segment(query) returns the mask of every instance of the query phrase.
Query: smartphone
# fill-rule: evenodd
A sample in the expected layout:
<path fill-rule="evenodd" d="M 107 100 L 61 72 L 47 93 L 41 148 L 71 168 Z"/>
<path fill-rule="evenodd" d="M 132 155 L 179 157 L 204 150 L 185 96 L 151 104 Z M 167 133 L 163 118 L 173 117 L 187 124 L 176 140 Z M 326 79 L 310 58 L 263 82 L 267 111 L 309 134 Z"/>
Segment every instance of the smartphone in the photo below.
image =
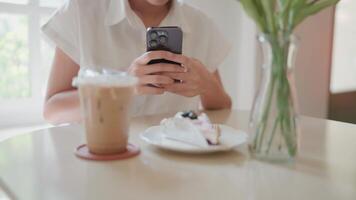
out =
<path fill-rule="evenodd" d="M 155 51 L 160 50 L 169 51 L 176 54 L 182 54 L 182 49 L 183 35 L 182 30 L 180 27 L 174 26 L 168 26 L 164 27 L 151 27 L 147 29 L 146 36 L 146 41 L 147 51 Z M 159 59 L 157 60 L 153 60 L 148 63 L 149 64 L 164 63 L 176 64 L 181 65 L 181 64 L 171 61 L 163 59 Z"/>

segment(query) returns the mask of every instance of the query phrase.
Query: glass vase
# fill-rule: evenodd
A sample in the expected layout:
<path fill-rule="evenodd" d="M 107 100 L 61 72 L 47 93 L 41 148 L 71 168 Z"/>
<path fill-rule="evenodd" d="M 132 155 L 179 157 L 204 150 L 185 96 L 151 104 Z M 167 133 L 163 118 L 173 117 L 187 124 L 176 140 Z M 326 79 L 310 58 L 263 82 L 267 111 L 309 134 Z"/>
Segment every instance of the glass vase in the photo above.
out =
<path fill-rule="evenodd" d="M 249 147 L 253 157 L 260 159 L 264 159 L 272 161 L 284 161 L 293 160 L 297 153 L 298 131 L 296 111 L 295 87 L 293 70 L 297 47 L 297 39 L 293 36 L 281 36 L 259 35 L 258 40 L 263 52 L 262 79 L 256 95 L 251 113 L 249 127 L 250 138 Z"/>

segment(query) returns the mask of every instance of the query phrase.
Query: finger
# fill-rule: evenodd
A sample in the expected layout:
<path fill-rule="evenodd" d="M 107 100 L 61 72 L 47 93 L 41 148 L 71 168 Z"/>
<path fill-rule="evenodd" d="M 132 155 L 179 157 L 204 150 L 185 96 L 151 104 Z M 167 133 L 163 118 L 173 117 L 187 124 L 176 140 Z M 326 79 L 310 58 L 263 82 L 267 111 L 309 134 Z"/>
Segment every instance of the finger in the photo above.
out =
<path fill-rule="evenodd" d="M 162 73 L 162 75 L 169 77 L 175 80 L 179 80 L 186 81 L 189 79 L 189 75 L 186 73 L 176 73 L 164 72 L 166 73 Z"/>
<path fill-rule="evenodd" d="M 174 54 L 168 51 L 150 51 L 145 53 L 136 60 L 137 63 L 141 65 L 147 65 L 151 60 L 162 59 L 170 60 L 171 56 L 172 58 Z"/>
<path fill-rule="evenodd" d="M 165 85 L 164 88 L 167 91 L 174 93 L 176 93 L 188 91 L 192 89 L 189 84 L 183 83 L 174 83 L 176 84 Z"/>
<path fill-rule="evenodd" d="M 136 88 L 136 94 L 145 95 L 155 95 L 162 94 L 166 91 L 165 90 L 161 88 L 148 86 L 142 85 L 137 87 Z"/>
<path fill-rule="evenodd" d="M 174 54 L 168 51 L 149 51 L 151 52 L 147 52 L 138 58 L 137 63 L 142 65 L 146 65 L 152 60 L 160 59 L 164 59 L 178 63 L 182 64 L 183 65 L 188 65 L 190 58 L 180 54 Z"/>
<path fill-rule="evenodd" d="M 188 57 L 180 54 L 175 54 L 171 55 L 171 56 L 169 60 L 174 62 L 182 64 L 182 66 L 187 66 L 185 67 L 189 66 L 190 61 L 191 63 L 191 58 Z"/>
<path fill-rule="evenodd" d="M 160 72 L 184 72 L 185 69 L 182 67 L 178 65 L 173 64 L 161 63 L 157 63 L 159 64 L 146 65 L 137 67 L 135 71 L 134 69 L 134 74 L 137 76 L 152 74 Z"/>
<path fill-rule="evenodd" d="M 160 75 L 146 75 L 139 78 L 139 84 L 145 85 L 148 84 L 166 84 L 172 84 L 174 83 L 174 79 L 171 78 L 166 76 Z"/>

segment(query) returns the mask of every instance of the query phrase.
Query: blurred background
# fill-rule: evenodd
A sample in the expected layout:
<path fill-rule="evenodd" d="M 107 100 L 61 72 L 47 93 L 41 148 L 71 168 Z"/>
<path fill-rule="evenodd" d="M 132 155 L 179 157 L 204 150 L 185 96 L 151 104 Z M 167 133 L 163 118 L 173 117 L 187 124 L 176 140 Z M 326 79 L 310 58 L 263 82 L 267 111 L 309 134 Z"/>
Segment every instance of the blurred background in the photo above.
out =
<path fill-rule="evenodd" d="M 301 38 L 299 46 L 298 61 L 296 68 L 296 76 L 299 106 L 301 114 L 321 118 L 326 118 L 348 122 L 356 123 L 356 41 L 354 37 L 356 33 L 356 0 L 342 0 L 336 9 L 328 9 L 306 21 L 297 31 L 297 35 Z M 0 0 L 0 131 L 10 134 L 10 129 L 23 127 L 25 130 L 48 126 L 42 119 L 42 108 L 46 85 L 53 55 L 53 46 L 49 45 L 41 35 L 40 27 L 65 0 Z M 257 30 L 251 20 L 243 13 L 239 3 L 235 0 L 183 0 L 206 12 L 217 24 L 233 46 L 232 52 L 221 68 L 221 73 L 226 88 L 233 99 L 235 109 L 250 110 L 256 89 L 258 87 L 261 61 L 261 56 L 256 39 Z"/>

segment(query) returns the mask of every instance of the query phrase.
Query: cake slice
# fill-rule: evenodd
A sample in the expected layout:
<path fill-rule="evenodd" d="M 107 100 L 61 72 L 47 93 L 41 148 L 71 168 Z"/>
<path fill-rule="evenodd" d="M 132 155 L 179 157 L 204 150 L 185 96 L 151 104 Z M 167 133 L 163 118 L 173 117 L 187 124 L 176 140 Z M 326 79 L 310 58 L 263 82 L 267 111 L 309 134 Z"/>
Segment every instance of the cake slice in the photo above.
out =
<path fill-rule="evenodd" d="M 220 128 L 216 125 L 212 124 L 210 120 L 206 114 L 202 113 L 199 115 L 192 111 L 187 112 L 178 112 L 174 117 L 162 120 L 161 125 L 165 134 L 171 138 L 196 144 L 200 146 L 218 145 L 221 133 L 220 132 Z"/>
<path fill-rule="evenodd" d="M 172 118 L 165 119 L 161 121 L 161 129 L 163 133 L 163 137 L 166 139 L 171 139 L 183 142 L 194 145 L 194 146 L 203 147 L 208 147 L 209 145 L 204 137 L 196 126 L 188 120 L 181 118 L 174 117 Z"/>

